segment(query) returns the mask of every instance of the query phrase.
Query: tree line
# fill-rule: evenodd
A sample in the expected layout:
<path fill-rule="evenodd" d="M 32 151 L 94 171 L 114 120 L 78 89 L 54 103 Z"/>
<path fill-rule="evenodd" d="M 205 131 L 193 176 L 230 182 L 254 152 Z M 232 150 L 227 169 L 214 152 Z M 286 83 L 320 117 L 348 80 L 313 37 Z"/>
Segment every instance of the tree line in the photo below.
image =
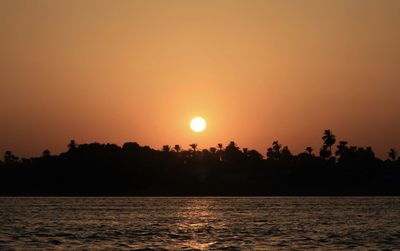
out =
<path fill-rule="evenodd" d="M 354 195 L 400 195 L 400 159 L 394 149 L 390 149 L 386 160 L 377 159 L 371 147 L 362 147 L 352 146 L 346 141 L 337 141 L 331 130 L 325 130 L 322 137 L 322 146 L 317 152 L 311 147 L 306 147 L 303 152 L 296 155 L 291 152 L 288 146 L 284 146 L 275 140 L 266 151 L 266 158 L 256 150 L 240 147 L 233 141 L 226 145 L 220 144 L 208 149 L 199 149 L 197 144 L 190 144 L 188 150 L 179 145 L 165 145 L 159 150 L 133 142 L 124 143 L 122 147 L 114 144 L 102 144 L 98 143 L 78 144 L 73 140 L 68 144 L 68 151 L 54 156 L 46 149 L 40 157 L 26 158 L 19 158 L 9 151 L 4 152 L 4 161 L 0 161 L 0 195 L 101 196 L 191 195 Z"/>

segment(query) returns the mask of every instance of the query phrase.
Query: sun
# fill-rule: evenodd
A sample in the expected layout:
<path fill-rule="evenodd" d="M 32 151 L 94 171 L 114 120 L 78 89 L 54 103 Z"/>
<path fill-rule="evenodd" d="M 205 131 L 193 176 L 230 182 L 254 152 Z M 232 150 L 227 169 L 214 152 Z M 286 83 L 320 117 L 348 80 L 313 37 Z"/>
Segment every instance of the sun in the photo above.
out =
<path fill-rule="evenodd" d="M 204 131 L 206 127 L 206 120 L 201 117 L 196 117 L 191 120 L 190 126 L 193 131 L 198 133 Z"/>

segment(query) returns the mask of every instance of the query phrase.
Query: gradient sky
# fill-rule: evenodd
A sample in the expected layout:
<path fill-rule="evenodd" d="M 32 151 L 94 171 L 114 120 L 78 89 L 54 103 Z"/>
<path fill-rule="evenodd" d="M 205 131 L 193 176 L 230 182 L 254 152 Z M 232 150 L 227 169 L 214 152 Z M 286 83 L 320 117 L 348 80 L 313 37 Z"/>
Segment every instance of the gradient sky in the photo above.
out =
<path fill-rule="evenodd" d="M 178 1 L 154 0 L 132 1 L 40 1 L 0 0 L 0 151 L 11 150 L 19 156 L 38 156 L 47 148 L 54 154 L 65 150 L 69 140 L 74 139 L 79 143 L 98 142 L 122 143 L 133 141 L 159 149 L 164 144 L 180 144 L 186 149 L 190 143 L 198 143 L 201 149 L 234 140 L 242 147 L 254 148 L 265 154 L 267 147 L 276 139 L 296 153 L 310 145 L 319 150 L 323 129 L 332 129 L 339 139 L 362 146 L 369 145 L 384 158 L 388 149 L 392 147 L 400 150 L 400 1 L 369 0 L 303 1 L 266 1 L 232 0 L 226 1 L 186 0 Z M 198 115 L 203 116 L 208 122 L 208 130 L 199 134 L 192 132 L 189 126 L 190 119 Z"/>

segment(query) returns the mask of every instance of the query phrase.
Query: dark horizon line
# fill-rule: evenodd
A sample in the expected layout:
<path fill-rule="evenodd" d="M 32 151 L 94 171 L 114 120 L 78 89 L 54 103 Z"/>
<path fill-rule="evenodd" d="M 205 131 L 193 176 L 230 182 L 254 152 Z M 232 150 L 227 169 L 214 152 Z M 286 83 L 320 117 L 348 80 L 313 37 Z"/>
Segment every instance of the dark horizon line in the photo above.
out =
<path fill-rule="evenodd" d="M 258 151 L 245 148 L 241 149 L 232 141 L 225 148 L 221 143 L 216 147 L 199 151 L 196 144 L 191 144 L 189 150 L 183 150 L 178 144 L 172 148 L 165 144 L 161 150 L 157 150 L 131 142 L 125 144 L 121 147 L 114 144 L 105 144 L 95 143 L 78 145 L 73 139 L 70 143 L 67 152 L 52 156 L 48 150 L 43 151 L 43 156 L 29 159 L 20 159 L 9 152 L 5 152 L 4 161 L 0 161 L 0 195 L 52 196 L 56 195 L 65 196 L 217 196 L 264 196 L 335 195 L 339 196 L 348 195 L 400 195 L 400 159 L 394 149 L 388 152 L 390 158 L 384 161 L 376 157 L 371 148 L 351 146 L 345 141 L 338 142 L 335 153 L 332 148 L 336 143 L 336 136 L 329 130 L 325 130 L 322 139 L 322 146 L 319 150 L 319 155 L 315 154 L 311 147 L 307 147 L 304 152 L 293 155 L 287 146 L 283 146 L 276 140 L 267 150 L 265 159 Z"/>
<path fill-rule="evenodd" d="M 54 156 L 65 154 L 69 150 L 71 145 L 75 145 L 75 147 L 91 145 L 97 144 L 107 146 L 116 146 L 122 149 L 125 144 L 129 144 L 131 143 L 136 144 L 140 147 L 144 148 L 148 148 L 154 151 L 160 151 L 165 152 L 167 148 L 172 152 L 175 151 L 176 153 L 176 148 L 179 147 L 179 152 L 189 152 L 194 150 L 195 152 L 210 151 L 214 148 L 219 151 L 224 150 L 223 145 L 225 144 L 219 143 L 214 146 L 203 148 L 197 148 L 198 144 L 196 143 L 188 144 L 189 148 L 184 149 L 181 145 L 177 144 L 173 146 L 168 144 L 164 145 L 160 148 L 155 148 L 148 145 L 142 145 L 135 141 L 129 141 L 125 142 L 121 145 L 114 143 L 101 143 L 96 141 L 88 143 L 77 144 L 73 138 L 67 146 L 68 147 L 66 152 L 61 151 L 61 152 L 55 155 L 51 155 L 51 153 L 48 148 L 43 151 L 41 156 L 33 156 L 21 158 L 14 156 L 20 159 L 28 159 L 37 158 L 41 157 L 45 155 Z M 332 148 L 335 144 L 336 150 L 341 144 L 347 146 L 349 141 L 341 140 L 336 146 L 336 136 L 332 134 L 331 130 L 328 129 L 324 131 L 324 135 L 322 138 L 324 142 L 321 148 L 319 149 L 320 157 L 323 157 L 323 154 L 327 154 L 326 151 L 330 151 L 330 157 L 334 158 L 339 157 L 337 153 L 333 157 Z M 267 151 L 264 153 L 260 153 L 260 151 L 246 147 L 238 147 L 239 150 L 243 152 L 248 151 L 255 151 L 261 155 L 264 159 L 268 158 L 268 152 L 271 147 L 267 147 Z M 282 148 L 289 151 L 293 156 L 297 156 L 303 153 L 307 152 L 312 153 L 308 151 L 310 150 L 314 151 L 314 148 L 310 146 L 306 146 L 303 151 L 302 151 L 297 154 L 292 154 L 287 145 Z M 387 159 L 385 160 L 392 159 L 394 154 L 397 158 L 398 153 L 394 148 L 390 148 L 387 152 Z M 365 149 L 371 152 L 375 155 L 375 152 L 373 151 L 371 146 L 361 147 L 353 145 L 348 148 Z M 13 155 L 12 151 L 7 150 L 4 152 L 4 156 L 9 155 Z M 272 147 L 275 143 L 280 145 L 279 140 L 275 140 L 272 143 Z M 324 137 L 332 138 L 327 140 L 333 141 L 326 143 Z M 236 145 L 235 141 L 231 140 L 227 145 L 231 144 Z M 195 149 L 193 149 L 193 145 L 196 145 Z M 377 158 L 383 160 L 385 159 Z M 324 146 L 326 147 L 324 150 Z"/>

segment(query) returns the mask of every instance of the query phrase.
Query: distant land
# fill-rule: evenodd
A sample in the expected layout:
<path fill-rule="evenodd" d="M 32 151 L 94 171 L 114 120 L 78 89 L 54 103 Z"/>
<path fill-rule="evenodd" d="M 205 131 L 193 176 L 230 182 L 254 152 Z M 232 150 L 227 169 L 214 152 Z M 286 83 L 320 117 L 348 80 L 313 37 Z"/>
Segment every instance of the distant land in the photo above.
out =
<path fill-rule="evenodd" d="M 225 147 L 222 143 L 208 149 L 199 150 L 197 144 L 191 144 L 189 149 L 184 150 L 178 145 L 173 146 L 165 145 L 160 151 L 134 142 L 125 143 L 122 147 L 114 144 L 78 144 L 73 140 L 69 143 L 67 151 L 58 155 L 51 155 L 50 151 L 45 150 L 42 156 L 28 159 L 20 159 L 9 151 L 5 152 L 4 161 L 0 161 L 0 196 L 7 196 L 276 196 L 305 196 L 400 195 L 400 161 L 395 150 L 390 149 L 387 160 L 378 159 L 370 147 L 349 146 L 345 141 L 336 142 L 336 138 L 330 130 L 325 130 L 321 147 L 316 154 L 310 146 L 297 155 L 292 154 L 287 146 L 282 146 L 278 141 L 274 141 L 271 147 L 266 150 L 266 159 L 257 151 L 239 147 L 232 141 Z"/>

